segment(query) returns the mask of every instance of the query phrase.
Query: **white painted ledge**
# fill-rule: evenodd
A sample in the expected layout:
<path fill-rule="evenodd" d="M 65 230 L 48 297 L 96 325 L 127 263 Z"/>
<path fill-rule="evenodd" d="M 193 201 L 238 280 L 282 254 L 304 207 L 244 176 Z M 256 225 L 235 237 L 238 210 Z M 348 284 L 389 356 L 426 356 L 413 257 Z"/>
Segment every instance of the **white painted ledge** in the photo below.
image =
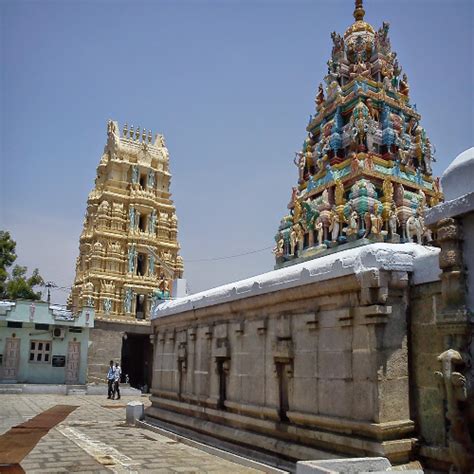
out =
<path fill-rule="evenodd" d="M 152 319 L 158 318 L 250 297 L 336 278 L 353 274 L 357 275 L 370 269 L 413 272 L 412 280 L 414 284 L 420 284 L 438 280 L 440 274 L 438 259 L 439 249 L 409 243 L 399 244 L 375 243 L 369 245 L 334 253 L 301 263 L 214 288 L 185 297 L 164 302 L 157 306 L 152 315 Z"/>

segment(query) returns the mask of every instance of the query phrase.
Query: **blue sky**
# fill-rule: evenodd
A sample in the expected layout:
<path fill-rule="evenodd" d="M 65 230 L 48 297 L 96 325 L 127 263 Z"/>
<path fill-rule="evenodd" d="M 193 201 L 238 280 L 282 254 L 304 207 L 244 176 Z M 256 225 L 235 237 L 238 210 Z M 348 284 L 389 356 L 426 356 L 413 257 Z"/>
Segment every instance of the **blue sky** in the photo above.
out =
<path fill-rule="evenodd" d="M 324 75 L 331 48 L 330 32 L 343 32 L 352 22 L 353 0 L 236 1 L 17 1 L 0 0 L 1 53 L 0 152 L 0 227 L 11 231 L 17 243 L 18 263 L 39 268 L 46 279 L 63 286 L 71 285 L 86 202 L 106 138 L 106 123 L 109 118 L 164 133 L 171 156 L 172 190 L 179 219 L 179 235 L 189 287 L 193 292 L 273 269 L 271 250 L 238 258 L 213 262 L 192 262 L 201 259 L 237 254 L 274 245 L 272 240 L 298 175 L 291 159 L 302 143 L 309 114 L 314 113 L 314 94 Z M 409 79 L 412 100 L 423 117 L 422 122 L 437 150 L 436 174 L 441 174 L 456 155 L 473 144 L 473 2 L 469 0 L 365 0 L 366 20 L 378 29 L 384 19 L 390 22 L 392 47 Z M 64 302 L 67 292 L 55 292 L 56 301 Z"/>

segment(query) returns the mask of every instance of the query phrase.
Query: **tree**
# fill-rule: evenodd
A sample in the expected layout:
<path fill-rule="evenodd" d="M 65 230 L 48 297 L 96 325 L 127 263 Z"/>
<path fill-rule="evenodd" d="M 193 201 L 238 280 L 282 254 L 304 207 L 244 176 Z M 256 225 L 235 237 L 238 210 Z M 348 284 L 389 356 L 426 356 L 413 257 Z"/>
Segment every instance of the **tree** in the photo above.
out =
<path fill-rule="evenodd" d="M 6 292 L 6 287 L 5 283 L 8 277 L 7 267 L 10 267 L 17 258 L 15 251 L 16 246 L 16 242 L 12 240 L 10 235 L 8 231 L 0 231 L 0 297 L 3 298 L 7 297 Z"/>
<path fill-rule="evenodd" d="M 8 275 L 7 268 L 11 266 L 18 256 L 15 254 L 16 242 L 12 240 L 8 231 L 0 231 L 0 297 L 13 300 L 18 299 L 26 299 L 37 300 L 41 299 L 41 292 L 35 292 L 33 288 L 36 286 L 44 286 L 44 281 L 40 274 L 38 269 L 35 269 L 30 277 L 27 277 L 27 267 L 16 265 L 11 272 L 11 275 Z"/>
<path fill-rule="evenodd" d="M 37 268 L 34 270 L 32 276 L 28 278 L 26 277 L 27 267 L 17 265 L 12 269 L 12 274 L 7 283 L 7 294 L 8 298 L 13 300 L 18 299 L 24 299 L 37 300 L 41 299 L 41 292 L 36 292 L 33 290 L 33 286 L 44 285 L 44 279 L 41 277 Z"/>

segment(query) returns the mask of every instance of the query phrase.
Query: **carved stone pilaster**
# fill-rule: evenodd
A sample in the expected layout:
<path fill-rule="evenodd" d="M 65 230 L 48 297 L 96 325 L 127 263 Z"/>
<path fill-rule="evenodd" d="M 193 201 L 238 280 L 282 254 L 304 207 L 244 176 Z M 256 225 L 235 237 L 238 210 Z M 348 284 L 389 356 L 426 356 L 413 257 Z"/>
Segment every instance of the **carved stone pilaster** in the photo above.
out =
<path fill-rule="evenodd" d="M 447 432 L 448 445 L 454 472 L 464 473 L 473 472 L 474 468 L 474 443 L 469 428 L 470 423 L 468 410 L 469 402 L 473 397 L 468 390 L 473 381 L 468 380 L 469 376 L 466 368 L 473 366 L 469 350 L 469 346 L 474 327 L 471 313 L 466 305 L 466 274 L 462 249 L 463 232 L 460 221 L 453 218 L 447 218 L 439 221 L 437 225 L 437 241 L 441 249 L 439 260 L 440 267 L 442 271 L 441 279 L 442 307 L 436 316 L 436 323 L 443 337 L 445 351 L 437 357 L 442 366 L 442 370 L 434 373 L 440 379 L 440 387 L 446 407 L 445 417 L 446 419 L 445 428 Z"/>
<path fill-rule="evenodd" d="M 469 424 L 466 409 L 466 402 L 468 401 L 467 380 L 461 371 L 464 367 L 465 363 L 459 352 L 449 348 L 448 350 L 439 355 L 438 359 L 441 363 L 441 371 L 435 373 L 439 380 L 442 393 L 446 402 L 446 411 L 445 415 L 449 423 L 447 426 L 449 450 L 454 467 L 450 472 L 466 473 L 466 474 L 474 472 L 474 444 L 469 431 Z"/>

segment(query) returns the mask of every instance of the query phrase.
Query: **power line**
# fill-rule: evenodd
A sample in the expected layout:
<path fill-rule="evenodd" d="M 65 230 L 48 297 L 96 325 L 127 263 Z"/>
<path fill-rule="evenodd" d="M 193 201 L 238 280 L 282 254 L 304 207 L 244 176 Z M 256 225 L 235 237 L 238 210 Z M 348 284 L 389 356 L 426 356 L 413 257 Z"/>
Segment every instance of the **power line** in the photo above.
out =
<path fill-rule="evenodd" d="M 211 261 L 215 261 L 228 259 L 235 258 L 252 254 L 258 253 L 263 251 L 268 250 L 273 248 L 273 246 L 269 246 L 261 249 L 250 251 L 244 253 L 227 256 L 216 257 L 212 258 L 201 259 L 191 260 L 185 260 L 185 263 L 204 262 Z"/>

